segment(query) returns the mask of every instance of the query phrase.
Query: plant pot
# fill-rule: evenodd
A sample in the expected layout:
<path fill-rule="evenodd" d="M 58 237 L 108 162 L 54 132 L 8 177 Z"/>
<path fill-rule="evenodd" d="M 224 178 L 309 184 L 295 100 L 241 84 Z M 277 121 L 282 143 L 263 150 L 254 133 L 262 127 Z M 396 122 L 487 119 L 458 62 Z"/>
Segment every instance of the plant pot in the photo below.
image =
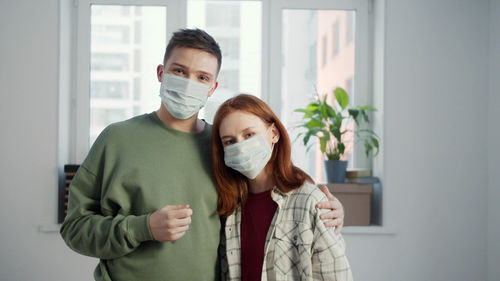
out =
<path fill-rule="evenodd" d="M 326 160 L 324 161 L 325 165 L 325 170 L 328 184 L 329 183 L 344 183 L 347 166 L 348 161 L 334 160 Z"/>

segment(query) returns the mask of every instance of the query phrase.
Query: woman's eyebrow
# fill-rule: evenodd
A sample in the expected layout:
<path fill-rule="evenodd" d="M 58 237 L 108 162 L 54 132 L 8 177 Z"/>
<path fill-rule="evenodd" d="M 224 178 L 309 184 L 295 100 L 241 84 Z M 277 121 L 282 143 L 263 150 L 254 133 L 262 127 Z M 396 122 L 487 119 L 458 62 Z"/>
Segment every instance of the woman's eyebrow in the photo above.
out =
<path fill-rule="evenodd" d="M 248 127 L 244 129 L 241 130 L 240 133 L 248 130 L 256 128 L 253 126 L 249 126 L 251 127 Z M 224 135 L 226 136 L 221 136 L 221 139 L 228 138 L 232 138 L 232 136 L 228 135 Z"/>

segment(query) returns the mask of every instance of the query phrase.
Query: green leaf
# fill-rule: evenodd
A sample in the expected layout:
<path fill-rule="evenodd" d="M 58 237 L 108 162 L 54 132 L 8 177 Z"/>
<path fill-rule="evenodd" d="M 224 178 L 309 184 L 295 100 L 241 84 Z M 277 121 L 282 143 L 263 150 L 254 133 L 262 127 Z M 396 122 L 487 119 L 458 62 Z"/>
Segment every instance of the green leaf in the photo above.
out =
<path fill-rule="evenodd" d="M 361 110 L 370 111 L 377 111 L 377 109 L 372 106 L 368 105 L 364 105 L 366 106 L 361 106 L 360 108 Z"/>
<path fill-rule="evenodd" d="M 333 124 L 335 127 L 340 129 L 342 125 L 342 121 L 344 118 L 340 112 L 339 111 L 333 121 Z"/>
<path fill-rule="evenodd" d="M 373 137 L 372 136 L 371 140 L 373 144 L 376 149 L 376 151 L 373 156 L 374 156 L 374 157 L 378 155 L 379 151 L 379 143 L 377 139 Z"/>
<path fill-rule="evenodd" d="M 345 90 L 339 87 L 337 87 L 334 91 L 335 97 L 337 101 L 343 110 L 347 107 L 349 99 L 348 100 L 348 95 Z"/>
<path fill-rule="evenodd" d="M 356 133 L 368 133 L 366 134 L 377 136 L 377 135 L 373 130 L 369 129 L 360 129 L 356 131 L 358 132 Z"/>
<path fill-rule="evenodd" d="M 337 127 L 333 127 L 331 125 L 330 129 L 330 132 L 333 134 L 336 139 L 340 141 L 341 137 L 341 133 L 339 128 Z"/>
<path fill-rule="evenodd" d="M 339 157 L 340 159 L 340 156 L 344 154 L 345 149 L 345 145 L 341 142 L 338 142 L 337 145 Z"/>
<path fill-rule="evenodd" d="M 369 139 L 365 139 L 364 142 L 366 157 L 369 157 L 370 153 L 371 153 L 372 147 L 369 141 L 367 140 Z"/>
<path fill-rule="evenodd" d="M 306 109 L 295 109 L 294 112 L 297 112 L 308 113 L 311 112 Z"/>
<path fill-rule="evenodd" d="M 369 118 L 365 110 L 361 109 L 361 113 L 365 122 L 369 123 Z"/>
<path fill-rule="evenodd" d="M 339 160 L 338 156 L 335 156 L 338 154 L 330 153 L 326 153 L 327 159 L 330 160 Z"/>
<path fill-rule="evenodd" d="M 309 124 L 310 128 L 319 127 L 324 127 L 323 123 L 318 120 L 314 119 L 311 119 L 308 123 L 308 126 Z"/>
<path fill-rule="evenodd" d="M 318 109 L 320 105 L 318 103 L 314 102 L 312 103 L 310 103 L 306 108 L 306 110 L 311 112 L 312 113 L 318 110 Z"/>
<path fill-rule="evenodd" d="M 350 116 L 352 116 L 357 125 L 359 125 L 358 117 L 359 115 L 359 110 L 356 108 L 351 108 L 347 110 L 349 111 L 348 112 Z"/>
<path fill-rule="evenodd" d="M 311 133 L 309 132 L 307 132 L 303 139 L 303 140 L 304 145 L 308 145 L 306 144 L 308 143 L 311 136 Z"/>
<path fill-rule="evenodd" d="M 327 103 L 327 114 L 329 118 L 334 117 L 336 114 L 335 110 L 329 105 Z"/>
<path fill-rule="evenodd" d="M 295 112 L 304 113 L 303 117 L 301 118 L 304 119 L 310 118 L 312 117 L 314 113 L 310 111 L 309 111 L 306 109 L 297 109 L 293 111 Z"/>
<path fill-rule="evenodd" d="M 323 134 L 323 138 L 327 139 L 325 140 L 328 141 L 331 139 L 330 136 L 330 132 L 328 130 L 324 129 L 321 130 L 321 131 Z"/>
<path fill-rule="evenodd" d="M 320 106 L 321 116 L 325 119 L 329 118 L 328 117 L 327 109 L 327 105 L 328 104 L 324 103 Z"/>
<path fill-rule="evenodd" d="M 322 153 L 325 153 L 326 147 L 326 139 L 322 137 L 320 137 L 320 149 Z"/>

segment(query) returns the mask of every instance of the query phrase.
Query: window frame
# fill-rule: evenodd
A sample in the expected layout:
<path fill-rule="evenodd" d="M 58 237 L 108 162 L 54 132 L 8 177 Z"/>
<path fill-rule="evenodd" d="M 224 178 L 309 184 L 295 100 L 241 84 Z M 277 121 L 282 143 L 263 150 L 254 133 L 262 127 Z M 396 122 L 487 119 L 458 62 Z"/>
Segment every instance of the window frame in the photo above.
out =
<path fill-rule="evenodd" d="M 354 84 L 357 94 L 356 104 L 371 104 L 379 110 L 373 114 L 372 126 L 379 136 L 381 141 L 380 153 L 373 161 L 373 174 L 381 179 L 385 179 L 384 162 L 384 95 L 385 79 L 384 75 L 385 43 L 385 16 L 386 4 L 385 0 L 312 0 L 308 1 L 294 0 L 246 0 L 262 2 L 262 27 L 261 98 L 271 106 L 277 115 L 281 117 L 281 66 L 282 62 L 281 47 L 282 9 L 355 9 L 363 12 L 366 16 L 358 17 L 358 12 L 354 21 L 356 49 L 355 57 L 356 77 Z M 60 166 L 71 163 L 82 163 L 89 149 L 90 103 L 89 95 L 90 79 L 90 4 L 117 5 L 167 6 L 166 36 L 167 40 L 174 31 L 187 25 L 187 0 L 61 0 L 60 6 L 59 107 L 59 152 L 58 159 Z M 349 227 L 344 229 L 343 233 L 370 234 L 387 234 L 391 235 L 396 233 L 393 216 L 391 214 L 394 192 L 384 184 L 383 204 L 379 202 L 382 216 L 380 227 Z M 363 153 L 356 153 L 356 160 L 365 159 Z M 63 183 L 64 175 L 59 170 L 60 182 Z M 364 151 L 356 147 L 356 152 Z M 364 93 L 363 99 L 358 93 Z"/>
<path fill-rule="evenodd" d="M 280 70 L 282 63 L 281 47 L 282 29 L 282 10 L 287 9 L 314 9 L 325 10 L 329 9 L 356 10 L 355 27 L 355 62 L 356 76 L 355 83 L 356 95 L 353 104 L 372 104 L 373 88 L 372 77 L 368 74 L 373 67 L 371 47 L 373 43 L 371 39 L 369 24 L 372 20 L 371 13 L 372 0 L 313 0 L 309 1 L 293 0 L 245 0 L 249 1 L 260 1 L 262 5 L 262 57 L 261 98 L 268 103 L 278 116 L 281 116 L 281 95 L 271 94 L 272 93 L 281 93 L 281 79 Z M 187 1 L 181 0 L 75 0 L 77 11 L 77 22 L 76 20 L 74 51 L 76 55 L 74 71 L 72 78 L 72 90 L 69 128 L 67 134 L 69 138 L 69 162 L 78 163 L 82 162 L 89 151 L 90 102 L 89 96 L 90 80 L 90 6 L 95 4 L 102 5 L 122 5 L 163 6 L 167 7 L 166 36 L 167 40 L 175 30 L 185 27 L 187 23 Z M 372 167 L 364 155 L 364 149 L 361 143 L 355 146 L 354 154 L 352 158 L 358 167 Z"/>
<path fill-rule="evenodd" d="M 281 52 L 282 48 L 281 44 L 282 32 L 282 10 L 287 9 L 348 10 L 356 10 L 355 25 L 355 72 L 354 87 L 356 90 L 356 97 L 349 103 L 359 105 L 372 104 L 373 98 L 372 76 L 370 74 L 374 66 L 373 61 L 373 40 L 371 34 L 373 30 L 370 26 L 370 22 L 373 22 L 373 13 L 372 0 L 312 0 L 308 1 L 294 0 L 271 0 L 270 5 L 269 33 L 270 43 L 269 47 L 270 53 L 269 57 L 274 59 L 269 64 L 269 76 L 268 93 L 280 93 L 280 94 L 268 95 L 266 100 L 278 116 L 281 116 L 281 74 L 282 57 Z M 357 167 L 373 168 L 371 160 L 366 158 L 364 154 L 364 148 L 362 143 L 356 143 L 352 158 Z"/>
<path fill-rule="evenodd" d="M 76 55 L 76 65 L 73 76 L 74 88 L 72 99 L 72 110 L 70 110 L 73 122 L 69 135 L 70 140 L 69 155 L 70 162 L 81 163 L 85 158 L 89 149 L 90 108 L 90 37 L 91 5 L 123 5 L 146 6 L 162 6 L 166 8 L 166 38 L 169 38 L 174 31 L 186 25 L 186 18 L 178 15 L 185 14 L 186 6 L 184 1 L 176 0 L 77 0 L 77 10 L 76 33 L 76 42 L 74 50 Z"/>

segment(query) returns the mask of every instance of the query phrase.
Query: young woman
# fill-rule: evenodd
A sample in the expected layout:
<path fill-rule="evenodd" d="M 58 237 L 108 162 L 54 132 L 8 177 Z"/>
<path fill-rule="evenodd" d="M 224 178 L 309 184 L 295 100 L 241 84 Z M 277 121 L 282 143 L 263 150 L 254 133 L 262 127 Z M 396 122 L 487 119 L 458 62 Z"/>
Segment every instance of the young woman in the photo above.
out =
<path fill-rule="evenodd" d="M 345 252 L 345 246 L 343 238 L 321 222 L 319 217 L 323 210 L 316 208 L 316 203 L 326 200 L 326 196 L 313 184 L 313 180 L 304 172 L 291 163 L 291 145 L 286 129 L 269 107 L 262 101 L 254 96 L 242 94 L 226 101 L 218 110 L 214 119 L 212 138 L 213 167 L 219 195 L 218 204 L 218 213 L 226 219 L 222 232 L 220 252 L 223 280 L 352 280 L 352 274 Z"/>

